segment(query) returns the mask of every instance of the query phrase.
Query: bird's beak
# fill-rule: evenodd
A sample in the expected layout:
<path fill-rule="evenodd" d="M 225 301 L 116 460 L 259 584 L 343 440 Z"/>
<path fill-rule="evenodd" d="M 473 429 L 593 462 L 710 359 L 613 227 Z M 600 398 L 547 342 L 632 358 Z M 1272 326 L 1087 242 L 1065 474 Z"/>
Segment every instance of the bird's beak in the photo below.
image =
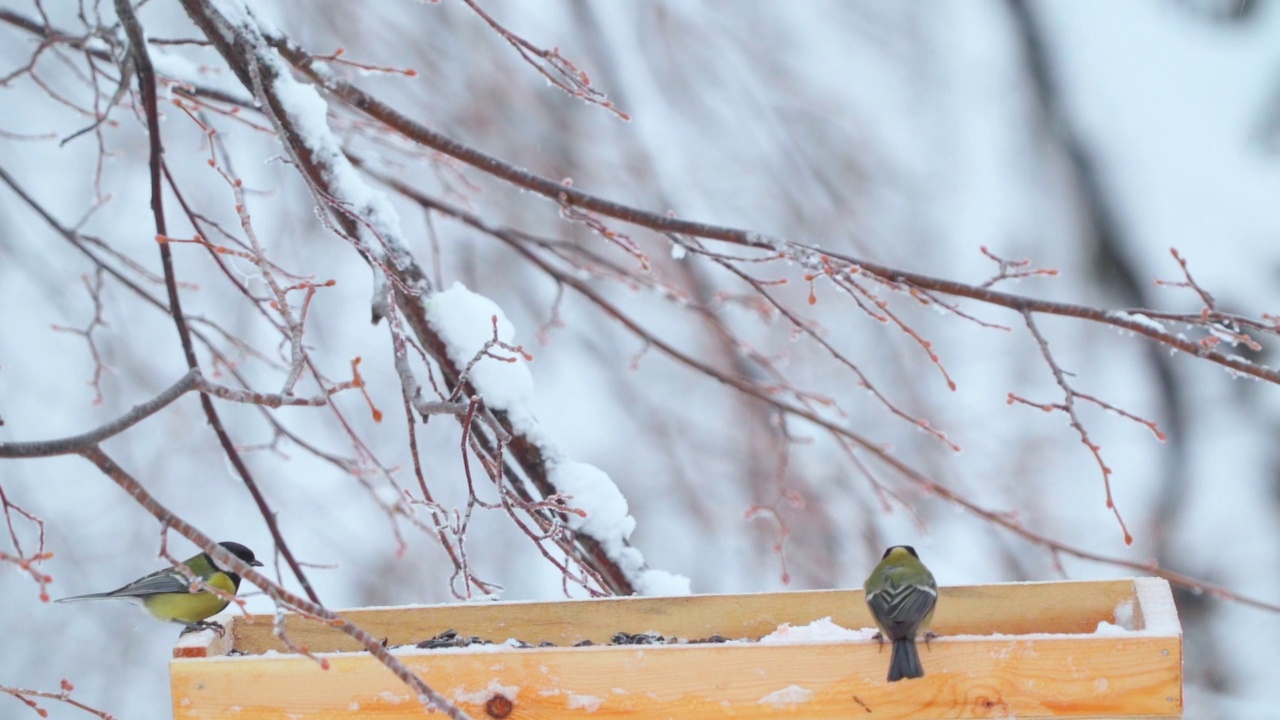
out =
<path fill-rule="evenodd" d="M 263 563 L 255 559 L 255 560 L 249 562 L 249 565 L 253 567 L 263 567 Z"/>

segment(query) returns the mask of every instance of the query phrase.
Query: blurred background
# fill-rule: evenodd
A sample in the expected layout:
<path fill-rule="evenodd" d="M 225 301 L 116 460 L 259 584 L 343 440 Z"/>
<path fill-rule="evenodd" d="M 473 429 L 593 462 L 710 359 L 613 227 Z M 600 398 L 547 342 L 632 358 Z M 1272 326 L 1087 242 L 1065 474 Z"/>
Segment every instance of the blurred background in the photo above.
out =
<path fill-rule="evenodd" d="M 573 60 L 631 121 L 557 91 L 463 2 L 324 2 L 253 2 L 254 9 L 312 52 L 418 72 L 415 77 L 346 69 L 357 83 L 420 122 L 523 168 L 632 206 L 781 236 L 915 272 L 981 285 L 998 270 L 980 248 L 1060 273 L 997 286 L 1010 292 L 1108 309 L 1201 310 L 1195 290 L 1155 284 L 1185 279 L 1170 247 L 1225 312 L 1280 313 L 1280 6 L 1227 0 L 857 2 L 489 0 L 482 7 L 513 33 Z M 896 417 L 820 346 L 752 303 L 750 288 L 712 263 L 673 251 L 665 238 L 614 222 L 653 259 L 648 274 L 623 252 L 610 256 L 628 272 L 587 274 L 592 286 L 654 334 L 710 364 L 749 376 L 761 370 L 743 346 L 783 368 L 788 383 L 834 400 L 842 421 L 957 493 L 1074 548 L 1168 567 L 1273 603 L 1280 602 L 1280 388 L 1231 376 L 1221 368 L 1089 322 L 1045 317 L 1038 324 L 1075 387 L 1159 424 L 1169 441 L 1116 414 L 1082 405 L 1080 415 L 1111 469 L 1114 498 L 1136 541 L 1130 548 L 1107 506 L 1100 468 L 1064 416 L 1006 402 L 1009 393 L 1052 404 L 1063 394 L 1017 314 L 968 302 L 965 311 L 1008 332 L 895 300 L 893 308 L 933 346 L 956 391 L 908 334 L 873 319 L 819 278 L 811 305 L 802 267 L 765 263 L 755 276 L 790 281 L 775 290 L 900 408 L 947 433 L 961 453 Z M 842 450 L 817 428 L 790 421 L 783 432 L 770 410 L 667 358 L 500 244 L 393 196 L 419 263 L 498 302 L 531 355 L 538 417 L 571 457 L 603 468 L 623 490 L 638 524 L 632 539 L 652 566 L 688 576 L 697 593 L 859 587 L 887 544 L 914 544 L 941 584 L 1131 576 L 1133 571 L 1051 553 Z M 91 335 L 106 372 L 96 401 L 94 356 L 84 337 L 54 327 L 86 328 L 94 318 L 95 268 L 6 184 L 0 193 L 0 441 L 73 435 L 108 421 L 177 380 L 186 370 L 171 319 L 108 276 L 100 287 L 102 324 Z M 152 293 L 164 296 L 148 198 L 146 128 L 130 96 L 101 128 L 60 144 L 94 120 L 84 56 L 65 46 L 38 51 L 40 41 L 11 18 L 42 19 L 33 2 L 0 0 L 0 169 L 64 226 L 76 227 Z M 314 297 L 305 337 L 318 368 L 341 380 L 357 356 L 382 423 L 354 392 L 333 399 L 372 457 L 403 475 L 412 460 L 387 328 L 370 324 L 371 272 L 351 247 L 317 219 L 314 201 L 272 134 L 214 113 L 226 166 L 243 179 L 256 231 L 273 261 L 291 272 L 337 281 Z M 453 601 L 450 563 L 431 535 L 385 513 L 385 480 L 355 477 L 276 434 L 255 407 L 218 405 L 278 517 L 328 607 Z M 162 717 L 169 705 L 167 664 L 175 633 L 125 605 L 46 605 L 28 575 L 0 567 L 0 685 L 52 689 L 68 677 L 79 699 L 123 718 Z M 84 459 L 0 461 L 0 484 L 9 500 L 45 520 L 53 597 L 111 589 L 161 565 L 157 523 Z M 216 538 L 240 540 L 270 558 L 271 536 L 189 396 L 104 447 L 177 513 Z M 1185 635 L 1187 718 L 1271 718 L 1280 626 L 1276 614 L 1183 590 L 1177 594 Z M 338 112 L 334 130 L 407 182 L 496 222 L 587 248 L 603 242 L 549 202 L 365 128 Z M 258 390 L 275 391 L 288 346 L 200 248 L 173 246 L 187 312 L 243 340 L 217 339 Z M 501 512 L 479 512 L 467 536 L 469 561 L 510 600 L 563 597 L 562 578 Z M 166 157 L 197 211 L 233 230 L 239 226 L 230 189 L 209 166 L 209 139 L 184 112 L 164 106 Z M 457 424 L 444 417 L 418 429 L 419 450 L 434 494 L 445 508 L 465 502 Z M 159 72 L 244 94 L 215 51 L 197 44 L 156 46 Z M 336 455 L 363 457 L 332 411 L 288 407 L 273 413 L 291 432 Z M 176 3 L 147 3 L 138 11 L 151 40 L 199 37 Z M 77 4 L 43 2 L 50 24 L 78 37 L 98 20 Z M 1233 350 L 1255 363 L 1276 364 L 1270 336 L 1261 351 Z M 26 712 L 15 699 L 0 696 L 0 716 Z M 172 235 L 189 237 L 192 229 L 171 209 Z M 75 709 L 48 703 L 52 717 L 78 717 Z M 36 530 L 20 520 L 15 531 L 30 545 Z M 253 289 L 256 269 L 231 263 Z M 172 535 L 176 556 L 192 548 Z"/>

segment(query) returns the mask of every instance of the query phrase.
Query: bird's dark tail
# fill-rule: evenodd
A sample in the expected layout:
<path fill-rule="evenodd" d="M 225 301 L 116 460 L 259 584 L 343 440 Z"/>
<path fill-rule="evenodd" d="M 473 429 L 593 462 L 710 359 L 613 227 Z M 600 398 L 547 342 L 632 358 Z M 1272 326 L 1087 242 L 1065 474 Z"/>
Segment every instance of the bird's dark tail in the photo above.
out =
<path fill-rule="evenodd" d="M 923 677 L 924 673 L 914 639 L 910 638 L 900 638 L 893 641 L 892 652 L 888 677 L 888 682 L 894 682 L 899 680 Z"/>
<path fill-rule="evenodd" d="M 69 602 L 75 602 L 91 600 L 106 599 L 112 597 L 109 593 L 95 593 L 86 595 L 67 597 L 58 599 L 54 602 L 62 603 Z"/>

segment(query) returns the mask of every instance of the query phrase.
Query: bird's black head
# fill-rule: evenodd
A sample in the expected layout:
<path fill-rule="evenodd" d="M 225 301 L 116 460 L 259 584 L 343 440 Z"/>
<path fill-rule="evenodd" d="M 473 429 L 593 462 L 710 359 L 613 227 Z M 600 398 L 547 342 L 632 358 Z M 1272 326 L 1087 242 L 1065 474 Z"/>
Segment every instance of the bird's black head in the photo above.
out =
<path fill-rule="evenodd" d="M 919 557 L 916 551 L 912 546 L 902 545 L 892 546 L 887 549 L 881 559 L 886 559 L 896 550 L 902 550 L 908 553 L 913 557 L 919 560 Z"/>
<path fill-rule="evenodd" d="M 260 567 L 264 564 L 257 560 L 252 550 L 242 544 L 232 541 L 220 542 L 220 546 L 242 561 L 251 566 L 256 567 Z"/>

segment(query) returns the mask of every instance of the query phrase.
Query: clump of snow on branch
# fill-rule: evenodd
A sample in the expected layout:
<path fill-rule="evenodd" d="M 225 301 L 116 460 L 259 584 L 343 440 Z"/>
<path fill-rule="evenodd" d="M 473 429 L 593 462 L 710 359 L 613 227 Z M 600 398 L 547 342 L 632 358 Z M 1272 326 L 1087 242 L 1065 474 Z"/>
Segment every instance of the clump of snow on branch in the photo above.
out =
<path fill-rule="evenodd" d="M 586 513 L 586 518 L 570 515 L 569 527 L 598 541 L 612 560 L 622 568 L 635 588 L 642 594 L 686 594 L 690 591 L 688 579 L 647 568 L 640 552 L 626 543 L 636 524 L 620 491 L 604 471 L 567 460 L 533 415 L 528 403 L 534 385 L 522 358 L 493 341 L 511 344 L 515 330 L 496 304 L 457 283 L 447 291 L 428 297 L 427 318 L 446 343 L 450 359 L 460 368 L 470 367 L 468 379 L 492 409 L 506 411 L 514 429 L 538 445 L 544 456 L 550 480 L 560 493 L 572 496 L 572 505 Z M 288 122 L 324 176 L 332 204 L 354 217 L 358 243 L 380 261 L 402 268 L 412 263 L 407 244 L 403 241 L 399 216 L 385 195 L 369 186 L 357 173 L 328 124 L 328 105 L 313 86 L 296 81 L 278 53 L 261 42 L 278 31 L 258 21 L 243 3 L 223 0 L 224 15 L 257 40 L 256 61 L 272 71 L 271 89 L 285 117 L 276 121 Z M 411 289 L 426 295 L 430 288 L 425 286 Z"/>
<path fill-rule="evenodd" d="M 217 14 L 225 18 L 232 24 L 248 28 L 254 26 L 255 17 L 253 18 L 244 0 L 210 0 L 209 4 Z"/>
<path fill-rule="evenodd" d="M 522 356 L 501 346 L 514 345 L 515 329 L 499 306 L 488 298 L 473 292 L 459 282 L 448 289 L 431 296 L 426 304 L 427 320 L 445 343 L 449 358 L 459 368 L 465 368 L 472 363 L 468 378 L 490 408 L 504 411 L 513 416 L 527 410 L 534 388 L 532 377 Z M 477 356 L 495 337 L 499 344 L 492 344 L 477 361 Z"/>
<path fill-rule="evenodd" d="M 365 182 L 345 155 L 328 122 L 328 104 L 312 85 L 295 80 L 288 65 L 275 50 L 266 45 L 263 36 L 274 37 L 280 32 L 268 22 L 257 17 L 242 1 L 220 0 L 217 9 L 241 31 L 247 33 L 256 40 L 255 58 L 258 64 L 272 70 L 271 91 L 278 101 L 283 118 L 274 118 L 278 122 L 287 122 L 302 144 L 311 152 L 313 161 L 324 177 L 331 204 L 342 209 L 333 212 L 353 216 L 357 243 L 380 262 L 402 269 L 412 265 L 412 259 L 402 233 L 400 217 L 384 193 L 375 189 Z M 427 292 L 426 286 L 410 289 Z"/>
<path fill-rule="evenodd" d="M 609 557 L 622 569 L 639 593 L 643 595 L 682 595 L 691 593 L 690 579 L 664 571 L 647 568 L 643 557 L 639 550 L 626 544 L 636 526 L 635 518 L 630 516 L 627 501 L 610 477 L 594 465 L 558 458 L 549 463 L 549 478 L 558 491 L 572 497 L 570 505 L 586 513 L 586 518 L 570 513 L 567 523 L 572 530 L 597 538 Z"/>
<path fill-rule="evenodd" d="M 574 498 L 573 505 L 586 513 L 586 517 L 570 515 L 568 521 L 570 528 L 597 538 L 628 538 L 634 530 L 637 521 L 628 514 L 629 507 L 621 492 L 604 471 L 590 464 L 572 461 L 561 461 L 556 463 L 549 474 L 552 482 L 559 491 Z"/>
<path fill-rule="evenodd" d="M 592 465 L 568 459 L 530 409 L 534 382 L 522 355 L 503 346 L 515 346 L 515 328 L 496 303 L 456 282 L 451 288 L 430 297 L 426 305 L 428 321 L 444 341 L 449 358 L 458 368 L 470 367 L 468 379 L 489 408 L 506 413 L 514 429 L 539 447 L 545 462 L 549 480 L 558 492 L 570 498 L 569 505 L 585 514 L 568 513 L 566 523 L 571 530 L 596 539 L 608 556 L 621 568 L 637 591 L 644 595 L 677 595 L 690 593 L 690 581 L 684 577 L 647 567 L 641 552 L 627 543 L 637 523 L 630 514 L 627 500 L 606 472 Z"/>
<path fill-rule="evenodd" d="M 1159 322 L 1141 313 L 1132 313 L 1121 311 L 1113 311 L 1106 314 L 1108 318 L 1117 320 L 1130 322 L 1140 325 L 1153 331 L 1162 333 L 1166 332 L 1165 326 Z"/>

